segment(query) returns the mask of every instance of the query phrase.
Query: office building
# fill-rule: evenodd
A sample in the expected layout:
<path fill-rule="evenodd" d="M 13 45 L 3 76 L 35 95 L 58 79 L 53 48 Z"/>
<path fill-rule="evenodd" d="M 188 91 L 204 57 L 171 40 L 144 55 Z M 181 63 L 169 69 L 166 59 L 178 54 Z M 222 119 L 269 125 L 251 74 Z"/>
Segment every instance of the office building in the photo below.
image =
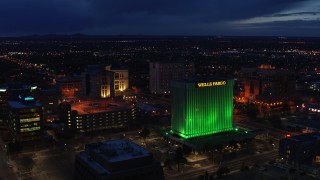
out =
<path fill-rule="evenodd" d="M 230 79 L 216 78 L 189 78 L 184 80 L 177 80 L 172 82 L 171 87 L 171 101 L 172 105 L 171 109 L 171 126 L 173 133 L 185 138 L 188 138 L 206 135 L 233 130 L 232 122 L 233 100 L 233 89 L 234 81 Z"/>
<path fill-rule="evenodd" d="M 266 65 L 262 65 L 258 68 L 243 68 L 239 71 L 238 78 L 239 83 L 243 85 L 244 88 L 242 93 L 240 93 L 238 99 L 244 102 L 256 102 L 260 104 L 264 104 L 265 106 L 269 106 L 281 105 L 283 104 L 282 100 L 287 99 L 295 95 L 295 78 L 294 73 L 286 70 L 279 69 L 275 69 L 274 67 Z"/>
<path fill-rule="evenodd" d="M 124 68 L 113 68 L 110 66 L 106 66 L 106 69 L 114 73 L 114 89 L 115 95 L 128 89 L 129 87 L 129 76 L 128 69 Z"/>
<path fill-rule="evenodd" d="M 279 142 L 279 153 L 280 157 L 284 158 L 288 163 L 295 165 L 300 165 L 304 164 L 306 165 L 310 165 L 315 163 L 320 164 L 320 134 L 318 133 L 306 133 L 308 134 L 303 134 L 282 139 Z"/>
<path fill-rule="evenodd" d="M 7 123 L 8 117 L 8 106 L 7 102 L 8 98 L 7 87 L 0 87 L 0 124 L 3 124 Z"/>
<path fill-rule="evenodd" d="M 164 176 L 162 168 L 160 162 L 155 160 L 150 152 L 144 148 L 130 141 L 126 140 L 112 140 L 110 141 L 100 142 L 86 145 L 85 150 L 76 155 L 75 162 L 75 172 L 74 170 L 75 179 L 82 180 L 87 180 L 91 179 L 102 180 L 113 179 L 111 180 L 122 179 L 130 179 L 145 180 L 149 179 L 158 180 L 163 180 Z"/>
<path fill-rule="evenodd" d="M 160 94 L 166 94 L 170 93 L 170 82 L 173 80 L 183 79 L 194 75 L 194 64 L 192 63 L 169 62 L 152 62 L 150 63 L 149 64 L 149 72 L 150 76 L 149 83 L 149 88 L 151 93 Z"/>
<path fill-rule="evenodd" d="M 56 86 L 59 91 L 62 95 L 63 98 L 75 97 L 75 93 L 80 92 L 82 87 L 82 78 L 77 76 L 73 76 L 75 77 L 66 77 L 60 78 L 56 80 Z"/>
<path fill-rule="evenodd" d="M 129 79 L 128 70 L 123 68 L 121 69 L 111 68 L 111 66 L 99 65 L 92 65 L 86 67 L 84 72 L 82 74 L 82 93 L 84 96 L 97 99 L 98 98 L 103 98 L 114 97 L 118 93 L 124 91 L 129 88 Z"/>
<path fill-rule="evenodd" d="M 21 96 L 20 94 L 18 101 L 8 101 L 9 116 L 8 125 L 13 138 L 18 141 L 23 142 L 28 141 L 39 140 L 41 139 L 42 131 L 43 116 L 42 113 L 42 104 L 36 102 L 34 97 L 26 96 Z"/>

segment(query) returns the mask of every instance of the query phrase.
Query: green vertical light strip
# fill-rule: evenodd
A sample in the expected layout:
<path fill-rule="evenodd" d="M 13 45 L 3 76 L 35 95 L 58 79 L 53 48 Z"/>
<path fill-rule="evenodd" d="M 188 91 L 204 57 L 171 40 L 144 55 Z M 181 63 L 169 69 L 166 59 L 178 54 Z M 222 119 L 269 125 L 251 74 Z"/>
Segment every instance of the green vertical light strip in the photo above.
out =
<path fill-rule="evenodd" d="M 204 87 L 201 88 L 195 87 L 195 82 L 176 81 L 173 83 L 171 91 L 172 93 L 172 129 L 174 132 L 182 137 L 187 138 L 213 134 L 215 133 L 233 130 L 232 123 L 233 93 L 233 80 L 228 80 L 227 84 L 222 86 L 218 86 Z"/>

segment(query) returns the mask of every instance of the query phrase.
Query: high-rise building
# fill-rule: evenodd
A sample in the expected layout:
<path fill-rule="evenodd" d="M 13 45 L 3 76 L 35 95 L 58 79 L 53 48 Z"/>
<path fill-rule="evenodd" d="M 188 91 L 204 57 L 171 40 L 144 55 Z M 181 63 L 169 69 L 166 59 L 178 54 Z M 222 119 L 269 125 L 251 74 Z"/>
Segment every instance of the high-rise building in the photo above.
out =
<path fill-rule="evenodd" d="M 216 78 L 189 78 L 184 80 L 177 80 L 172 82 L 171 87 L 171 97 L 172 107 L 171 115 L 172 113 L 171 127 L 174 133 L 182 137 L 187 138 L 213 134 L 215 133 L 233 130 L 232 120 L 233 102 L 233 89 L 234 81 L 230 79 Z"/>
<path fill-rule="evenodd" d="M 40 140 L 41 138 L 43 118 L 42 111 L 42 104 L 36 102 L 34 97 L 28 96 L 19 96 L 19 101 L 8 101 L 9 115 L 8 125 L 13 138 L 18 141 L 22 142 L 36 140 Z"/>
<path fill-rule="evenodd" d="M 118 93 L 124 91 L 129 88 L 129 76 L 128 69 L 124 68 L 111 68 L 111 66 L 106 66 L 106 69 L 114 73 L 114 89 L 116 96 L 117 94 Z"/>
<path fill-rule="evenodd" d="M 0 124 L 2 124 L 7 123 L 8 117 L 8 111 L 7 98 L 8 100 L 7 88 L 5 87 L 0 87 Z"/>
<path fill-rule="evenodd" d="M 149 88 L 151 93 L 160 94 L 165 94 L 170 93 L 170 82 L 173 80 L 183 79 L 194 75 L 194 64 L 192 63 L 169 62 L 168 62 L 153 62 L 149 63 L 149 71 L 150 77 Z"/>
<path fill-rule="evenodd" d="M 150 152 L 144 148 L 130 141 L 126 140 L 112 140 L 110 141 L 100 142 L 91 144 L 87 144 L 84 151 L 76 155 L 75 162 L 75 172 L 74 170 L 75 179 L 82 180 L 97 179 L 95 180 L 118 179 L 131 179 L 144 180 L 148 179 L 159 180 L 163 180 L 164 176 L 162 168 L 160 162 L 155 160 Z"/>
<path fill-rule="evenodd" d="M 112 88 L 114 85 L 114 73 L 106 70 L 104 66 L 98 65 L 93 65 L 91 66 L 87 66 L 85 70 L 86 71 L 82 73 L 82 91 L 85 96 L 92 98 L 105 98 L 114 96 L 114 88 Z"/>
<path fill-rule="evenodd" d="M 99 65 L 90 65 L 92 66 L 87 66 L 85 70 L 82 74 L 82 94 L 88 97 L 93 98 L 103 98 L 112 97 L 117 94 L 117 93 L 125 90 L 128 89 L 129 85 L 128 74 L 128 70 L 126 69 L 112 69 L 111 66 Z"/>

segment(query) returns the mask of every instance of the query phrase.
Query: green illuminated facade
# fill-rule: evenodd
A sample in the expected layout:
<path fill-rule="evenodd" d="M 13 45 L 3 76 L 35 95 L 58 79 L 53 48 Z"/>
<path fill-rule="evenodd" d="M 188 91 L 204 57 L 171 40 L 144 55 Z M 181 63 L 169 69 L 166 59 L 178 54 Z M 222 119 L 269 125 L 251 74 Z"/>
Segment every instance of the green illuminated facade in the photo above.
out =
<path fill-rule="evenodd" d="M 206 135 L 233 130 L 232 121 L 233 99 L 233 89 L 234 81 L 224 79 L 208 78 L 206 79 L 192 79 L 176 81 L 173 81 L 171 85 L 172 117 L 171 125 L 173 132 L 184 138 L 188 138 Z"/>

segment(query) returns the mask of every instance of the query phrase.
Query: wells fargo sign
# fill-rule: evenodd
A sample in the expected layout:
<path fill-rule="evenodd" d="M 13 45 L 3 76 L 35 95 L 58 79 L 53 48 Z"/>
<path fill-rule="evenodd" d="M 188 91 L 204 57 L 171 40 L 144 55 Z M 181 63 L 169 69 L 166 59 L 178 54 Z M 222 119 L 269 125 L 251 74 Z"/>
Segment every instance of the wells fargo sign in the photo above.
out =
<path fill-rule="evenodd" d="M 204 82 L 196 83 L 196 87 L 206 87 L 219 86 L 223 86 L 227 84 L 227 81 L 213 81 L 211 82 Z"/>

